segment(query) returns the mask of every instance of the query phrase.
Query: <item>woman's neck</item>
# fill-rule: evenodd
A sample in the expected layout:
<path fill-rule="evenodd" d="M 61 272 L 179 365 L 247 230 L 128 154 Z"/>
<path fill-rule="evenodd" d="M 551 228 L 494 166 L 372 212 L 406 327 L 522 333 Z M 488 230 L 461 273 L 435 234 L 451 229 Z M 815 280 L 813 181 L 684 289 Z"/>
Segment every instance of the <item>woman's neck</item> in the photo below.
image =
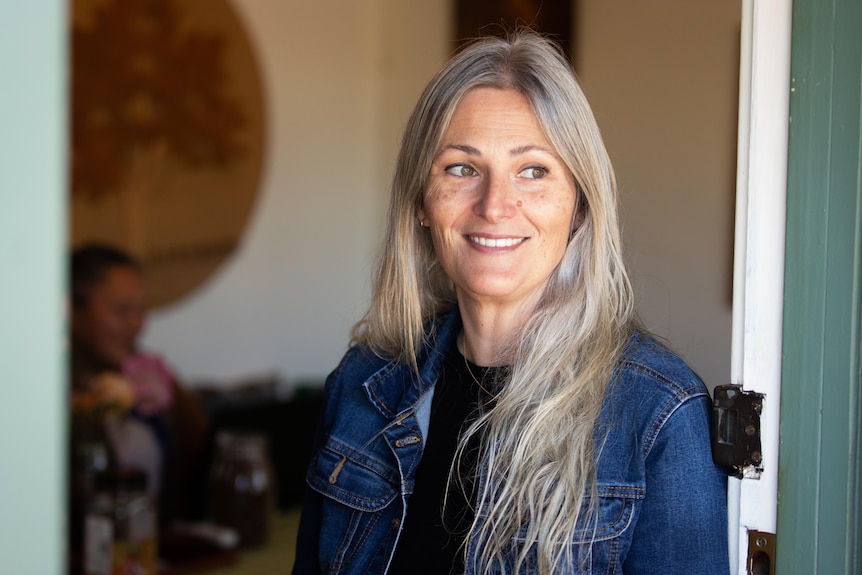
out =
<path fill-rule="evenodd" d="M 511 346 L 509 345 L 523 328 L 534 306 L 490 304 L 458 295 L 459 308 L 463 325 L 463 331 L 458 343 L 461 353 L 476 365 L 485 366 L 511 365 Z"/>

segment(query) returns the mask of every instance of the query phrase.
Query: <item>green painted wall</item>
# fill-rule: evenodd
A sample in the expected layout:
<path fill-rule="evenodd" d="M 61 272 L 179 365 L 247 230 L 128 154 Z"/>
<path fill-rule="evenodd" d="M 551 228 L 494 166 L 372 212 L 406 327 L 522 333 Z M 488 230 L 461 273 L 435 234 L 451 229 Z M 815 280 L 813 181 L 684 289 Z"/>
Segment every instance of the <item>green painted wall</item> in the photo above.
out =
<path fill-rule="evenodd" d="M 0 201 L 0 394 L 0 573 L 55 575 L 65 571 L 65 427 L 63 297 L 65 238 L 66 122 L 66 2 L 62 0 L 0 0 Z"/>
<path fill-rule="evenodd" d="M 860 182 L 862 126 L 862 3 L 857 0 L 795 0 L 793 15 L 791 118 L 789 151 L 784 352 L 781 406 L 781 430 L 778 521 L 777 573 L 862 574 L 860 535 L 860 412 L 860 353 L 862 346 L 862 186 Z"/>

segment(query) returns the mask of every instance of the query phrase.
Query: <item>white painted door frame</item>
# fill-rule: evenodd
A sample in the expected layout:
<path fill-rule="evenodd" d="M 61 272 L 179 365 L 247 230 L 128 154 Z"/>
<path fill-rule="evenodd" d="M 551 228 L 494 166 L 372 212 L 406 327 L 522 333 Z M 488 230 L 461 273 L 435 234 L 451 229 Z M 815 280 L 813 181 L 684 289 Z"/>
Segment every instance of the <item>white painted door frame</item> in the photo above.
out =
<path fill-rule="evenodd" d="M 779 425 L 783 305 L 788 128 L 789 120 L 791 26 L 792 0 L 743 0 L 741 44 L 734 279 L 731 380 L 745 389 L 765 394 L 761 423 L 762 471 L 759 478 L 729 479 L 729 537 L 732 574 L 747 574 L 748 530 L 776 533 L 778 471 Z"/>

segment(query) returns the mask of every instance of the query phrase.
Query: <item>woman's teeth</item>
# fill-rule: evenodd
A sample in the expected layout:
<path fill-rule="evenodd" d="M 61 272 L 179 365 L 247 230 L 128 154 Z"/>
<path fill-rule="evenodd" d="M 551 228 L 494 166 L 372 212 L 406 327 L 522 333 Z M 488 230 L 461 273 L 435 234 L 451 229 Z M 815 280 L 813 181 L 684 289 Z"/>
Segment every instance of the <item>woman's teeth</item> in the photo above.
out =
<path fill-rule="evenodd" d="M 470 241 L 479 245 L 490 247 L 511 247 L 524 241 L 525 238 L 491 238 L 468 236 Z"/>

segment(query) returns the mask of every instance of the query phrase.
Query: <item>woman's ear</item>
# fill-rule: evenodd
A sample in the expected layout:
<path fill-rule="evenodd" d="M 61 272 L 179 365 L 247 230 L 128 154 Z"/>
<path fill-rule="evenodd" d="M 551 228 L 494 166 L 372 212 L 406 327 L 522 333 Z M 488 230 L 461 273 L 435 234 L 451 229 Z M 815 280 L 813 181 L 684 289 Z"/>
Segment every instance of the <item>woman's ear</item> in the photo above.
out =
<path fill-rule="evenodd" d="M 419 207 L 416 212 L 417 221 L 421 227 L 428 227 L 426 220 L 426 215 L 423 208 Z"/>

